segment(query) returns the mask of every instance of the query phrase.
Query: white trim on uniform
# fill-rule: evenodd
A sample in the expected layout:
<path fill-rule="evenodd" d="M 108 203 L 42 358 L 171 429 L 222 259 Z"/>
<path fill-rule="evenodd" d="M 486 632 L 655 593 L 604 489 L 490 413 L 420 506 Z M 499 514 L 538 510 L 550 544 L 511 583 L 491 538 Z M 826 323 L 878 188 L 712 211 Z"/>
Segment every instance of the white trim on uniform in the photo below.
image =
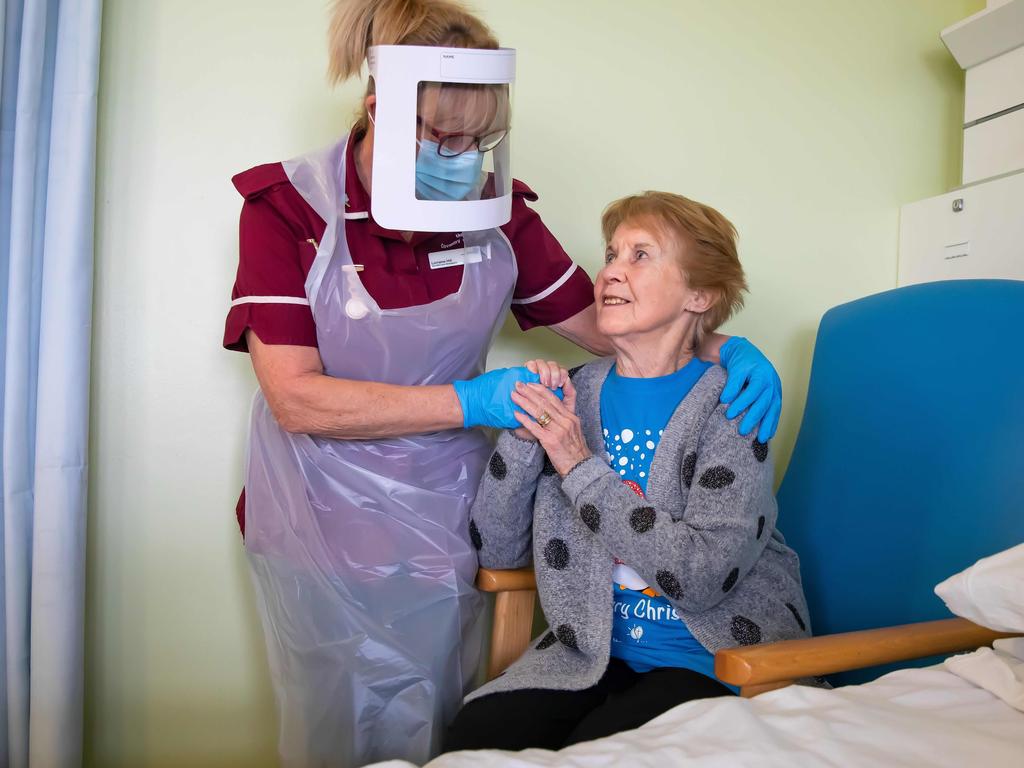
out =
<path fill-rule="evenodd" d="M 547 297 L 553 293 L 558 289 L 570 278 L 577 268 L 577 266 L 574 262 L 567 271 L 562 276 L 543 291 L 533 296 L 522 299 L 513 299 L 511 303 L 521 305 L 533 303 L 541 300 Z"/>
<path fill-rule="evenodd" d="M 290 296 L 244 296 L 236 299 L 231 302 L 231 306 L 233 307 L 245 304 L 284 304 L 309 306 L 309 300 L 305 298 Z"/>
<path fill-rule="evenodd" d="M 359 212 L 347 212 L 343 213 L 344 219 L 349 220 L 367 219 L 369 215 L 367 211 L 363 211 Z"/>

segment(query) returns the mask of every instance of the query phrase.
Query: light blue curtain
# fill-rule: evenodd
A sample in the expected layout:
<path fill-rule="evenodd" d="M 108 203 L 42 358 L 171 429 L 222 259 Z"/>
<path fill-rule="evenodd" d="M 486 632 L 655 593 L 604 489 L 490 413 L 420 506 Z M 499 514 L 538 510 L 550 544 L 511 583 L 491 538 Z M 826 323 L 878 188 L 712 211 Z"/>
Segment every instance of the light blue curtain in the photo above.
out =
<path fill-rule="evenodd" d="M 16 767 L 80 766 L 82 749 L 84 599 L 89 361 L 92 293 L 96 120 L 101 0 L 0 0 L 3 25 L 0 180 L 0 414 L 2 434 L 0 592 L 0 765 Z"/>

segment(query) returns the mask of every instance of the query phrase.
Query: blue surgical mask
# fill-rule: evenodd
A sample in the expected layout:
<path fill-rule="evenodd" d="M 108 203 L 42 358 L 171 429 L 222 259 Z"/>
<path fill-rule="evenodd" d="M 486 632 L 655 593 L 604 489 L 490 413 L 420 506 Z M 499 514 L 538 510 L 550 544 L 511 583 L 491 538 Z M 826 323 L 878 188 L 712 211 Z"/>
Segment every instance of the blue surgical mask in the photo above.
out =
<path fill-rule="evenodd" d="M 416 161 L 416 193 L 418 198 L 431 200 L 457 201 L 466 199 L 479 185 L 483 164 L 483 153 L 477 150 L 470 150 L 454 157 L 443 157 L 438 152 L 438 143 L 425 139 L 420 141 L 420 148 Z"/>

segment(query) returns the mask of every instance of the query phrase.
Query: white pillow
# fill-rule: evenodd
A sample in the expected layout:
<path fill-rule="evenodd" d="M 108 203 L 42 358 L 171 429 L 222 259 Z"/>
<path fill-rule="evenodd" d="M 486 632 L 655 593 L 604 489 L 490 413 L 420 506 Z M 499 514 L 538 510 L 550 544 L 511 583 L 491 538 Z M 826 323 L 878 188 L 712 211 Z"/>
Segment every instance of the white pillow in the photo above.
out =
<path fill-rule="evenodd" d="M 993 630 L 1007 632 L 1024 632 L 1024 543 L 980 560 L 967 569 L 947 579 L 935 587 L 935 592 L 945 603 L 952 613 Z"/>

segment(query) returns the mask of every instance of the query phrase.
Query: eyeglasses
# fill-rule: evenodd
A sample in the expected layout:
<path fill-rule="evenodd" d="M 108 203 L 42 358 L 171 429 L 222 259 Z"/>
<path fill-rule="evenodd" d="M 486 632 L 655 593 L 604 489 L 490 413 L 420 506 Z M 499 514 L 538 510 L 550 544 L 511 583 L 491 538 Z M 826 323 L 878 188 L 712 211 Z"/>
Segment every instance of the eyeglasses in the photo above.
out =
<path fill-rule="evenodd" d="M 456 157 L 475 148 L 481 152 L 487 152 L 496 148 L 508 136 L 508 128 L 491 132 L 483 136 L 476 136 L 459 133 L 445 133 L 437 131 L 425 123 L 421 117 L 417 116 L 417 124 L 420 129 L 430 134 L 435 140 L 438 146 L 437 151 L 441 157 Z"/>

